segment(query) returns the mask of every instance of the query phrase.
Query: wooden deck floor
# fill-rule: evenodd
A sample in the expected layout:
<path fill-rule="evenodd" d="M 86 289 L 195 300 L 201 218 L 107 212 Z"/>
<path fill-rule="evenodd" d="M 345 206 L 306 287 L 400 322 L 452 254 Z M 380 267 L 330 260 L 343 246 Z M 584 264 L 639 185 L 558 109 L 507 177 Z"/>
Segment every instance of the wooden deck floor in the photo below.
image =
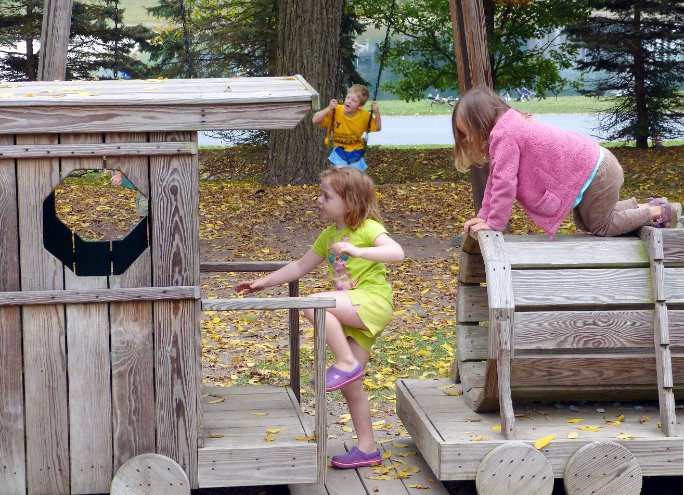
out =
<path fill-rule="evenodd" d="M 329 440 L 327 446 L 328 467 L 325 486 L 315 484 L 297 485 L 289 485 L 291 495 L 448 495 L 448 491 L 432 472 L 420 454 L 412 440 L 396 438 L 398 440 L 381 444 L 381 449 L 387 458 L 383 462 L 381 467 L 387 470 L 388 475 L 384 475 L 384 470 L 372 467 L 345 470 L 335 469 L 330 466 L 330 458 L 335 455 L 341 454 L 353 446 L 353 442 L 347 445 L 341 440 Z M 406 475 L 406 479 L 397 479 L 396 474 L 403 471 Z"/>
<path fill-rule="evenodd" d="M 315 443 L 306 441 L 307 429 L 300 406 L 290 388 L 269 386 L 223 388 L 207 387 L 202 393 L 203 416 L 202 439 L 205 445 L 198 449 L 198 475 L 200 488 L 263 485 L 267 484 L 314 483 L 317 478 L 317 447 Z"/>
<path fill-rule="evenodd" d="M 684 441 L 684 411 L 678 409 L 678 437 L 665 437 L 659 426 L 659 408 L 652 406 L 636 409 L 628 402 L 618 406 L 600 406 L 600 413 L 594 403 L 579 405 L 576 412 L 567 408 L 559 409 L 541 403 L 515 404 L 517 439 L 531 444 L 548 435 L 556 435 L 555 439 L 542 450 L 550 462 L 556 478 L 561 478 L 568 459 L 581 447 L 595 440 L 610 440 L 622 444 L 635 455 L 644 476 L 658 476 L 681 475 L 683 467 Z M 433 472 L 442 480 L 474 480 L 481 460 L 494 448 L 506 442 L 500 431 L 500 417 L 498 413 L 477 414 L 466 405 L 463 396 L 448 395 L 444 392 L 458 390 L 460 385 L 444 388 L 452 384 L 451 380 L 403 380 L 397 382 L 397 413 Z M 577 434 L 577 439 L 567 438 L 569 433 Z M 619 416 L 624 416 L 623 420 L 617 423 Z M 569 423 L 568 420 L 582 420 Z M 582 429 L 591 426 L 599 428 Z"/>

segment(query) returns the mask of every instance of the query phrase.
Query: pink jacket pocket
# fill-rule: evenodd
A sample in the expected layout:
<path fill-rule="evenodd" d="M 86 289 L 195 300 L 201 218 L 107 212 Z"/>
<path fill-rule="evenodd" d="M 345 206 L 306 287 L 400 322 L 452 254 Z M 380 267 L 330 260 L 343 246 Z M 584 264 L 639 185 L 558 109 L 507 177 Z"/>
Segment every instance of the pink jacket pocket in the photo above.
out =
<path fill-rule="evenodd" d="M 528 206 L 529 210 L 539 215 L 546 217 L 550 217 L 554 215 L 559 211 L 561 204 L 561 200 L 557 195 L 547 189 L 542 198 L 537 202 Z"/>

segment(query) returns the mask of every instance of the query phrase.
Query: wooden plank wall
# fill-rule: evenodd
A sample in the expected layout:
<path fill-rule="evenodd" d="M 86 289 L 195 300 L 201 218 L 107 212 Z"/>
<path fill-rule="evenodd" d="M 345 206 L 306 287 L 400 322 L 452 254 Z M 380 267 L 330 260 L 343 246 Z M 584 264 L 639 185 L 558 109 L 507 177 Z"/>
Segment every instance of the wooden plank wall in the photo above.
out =
<path fill-rule="evenodd" d="M 20 307 L 1 307 L 0 312 L 0 398 L 0 476 L 0 485 L 6 494 L 22 494 L 26 492 L 24 429 L 24 411 Z M 18 218 L 16 188 L 16 169 L 14 160 L 0 160 L 0 254 L 0 291 L 16 291 L 20 289 L 19 270 Z M 0 145 L 12 145 L 15 138 L 11 135 L 0 135 Z"/>
<path fill-rule="evenodd" d="M 112 370 L 113 473 L 127 460 L 140 454 L 156 452 L 154 401 L 153 302 L 110 303 Z M 107 168 L 120 171 L 149 199 L 149 160 L 147 156 L 139 157 L 108 157 Z M 152 283 L 151 252 L 149 247 L 123 274 L 109 277 L 111 288 L 150 287 Z M 147 142 L 146 133 L 106 133 L 105 143 L 134 142 Z"/>
<path fill-rule="evenodd" d="M 26 451 L 27 488 L 29 492 L 61 494 L 70 492 L 69 442 L 66 369 L 66 332 L 64 307 L 60 305 L 25 306 L 22 310 L 24 362 L 30 364 L 25 367 L 24 378 L 25 383 Z M 21 290 L 49 290 L 64 289 L 63 265 L 43 248 L 42 212 L 43 201 L 60 182 L 58 159 L 36 159 L 19 160 L 17 168 L 20 246 Z M 56 144 L 58 137 L 54 135 L 16 135 L 16 144 Z"/>
<path fill-rule="evenodd" d="M 197 488 L 197 447 L 200 416 L 199 391 L 201 375 L 199 320 L 200 308 L 197 300 L 120 302 L 105 304 L 53 304 L 0 307 L 0 391 L 4 399 L 0 404 L 0 493 L 107 493 L 113 473 L 130 457 L 156 451 L 177 460 Z M 150 156 L 72 158 L 14 157 L 0 162 L 0 291 L 81 290 L 199 284 L 199 230 L 197 154 L 155 157 L 151 162 L 156 184 L 150 188 Z M 122 276 L 79 277 L 46 251 L 43 245 L 43 200 L 75 169 L 120 169 L 144 195 L 160 198 L 151 211 L 153 218 L 164 218 L 151 234 L 158 240 L 158 250 L 148 248 Z M 146 133 L 0 136 L 0 144 L 74 145 L 149 141 Z M 196 133 L 154 135 L 151 139 L 193 141 L 196 150 Z"/>
<path fill-rule="evenodd" d="M 200 306 L 198 301 L 159 302 L 154 305 L 155 341 L 157 452 L 172 458 L 184 469 L 193 488 L 198 488 L 197 463 L 198 429 L 200 424 L 201 342 L 199 323 Z M 152 254 L 153 286 L 199 285 L 199 218 L 198 203 L 199 181 L 196 155 L 151 157 L 150 164 L 152 217 L 164 222 L 153 221 L 152 236 L 154 242 Z M 196 141 L 197 133 L 162 133 L 150 135 L 150 141 Z"/>

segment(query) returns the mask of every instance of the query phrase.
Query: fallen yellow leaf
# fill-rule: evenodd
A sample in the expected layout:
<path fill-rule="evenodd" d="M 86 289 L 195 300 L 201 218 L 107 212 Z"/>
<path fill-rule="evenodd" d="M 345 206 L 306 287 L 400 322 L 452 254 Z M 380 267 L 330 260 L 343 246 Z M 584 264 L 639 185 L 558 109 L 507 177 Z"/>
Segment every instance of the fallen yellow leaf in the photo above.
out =
<path fill-rule="evenodd" d="M 459 396 L 463 394 L 463 391 L 461 390 L 443 390 L 443 393 L 449 396 Z"/>
<path fill-rule="evenodd" d="M 539 450 L 546 446 L 555 439 L 556 435 L 552 434 L 541 438 L 537 440 L 534 444 L 534 447 Z"/>
<path fill-rule="evenodd" d="M 617 439 L 633 439 L 634 437 L 633 435 L 624 433 L 620 433 L 617 437 Z"/>
<path fill-rule="evenodd" d="M 267 433 L 272 434 L 276 434 L 280 433 L 283 429 L 284 428 L 269 428 L 268 430 L 267 428 Z"/>
<path fill-rule="evenodd" d="M 566 421 L 566 423 L 579 423 L 585 420 L 583 419 L 585 418 L 574 418 Z"/>
<path fill-rule="evenodd" d="M 214 434 L 210 432 L 208 434 L 209 439 L 210 438 L 222 438 L 225 436 L 222 434 Z"/>
<path fill-rule="evenodd" d="M 496 425 L 491 427 L 491 430 L 496 431 L 501 431 L 501 427 L 500 425 Z"/>
<path fill-rule="evenodd" d="M 569 432 L 567 436 L 568 439 L 577 439 L 579 436 L 580 435 L 576 432 Z"/>
<path fill-rule="evenodd" d="M 597 432 L 600 431 L 601 427 L 599 426 L 581 426 L 579 427 L 576 428 L 583 431 Z"/>

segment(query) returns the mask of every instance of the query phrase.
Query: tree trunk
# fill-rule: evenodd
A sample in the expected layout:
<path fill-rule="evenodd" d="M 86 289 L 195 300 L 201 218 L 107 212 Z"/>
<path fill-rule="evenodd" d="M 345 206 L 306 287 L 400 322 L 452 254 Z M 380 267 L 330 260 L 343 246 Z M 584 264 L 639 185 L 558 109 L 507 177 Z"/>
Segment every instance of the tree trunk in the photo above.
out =
<path fill-rule="evenodd" d="M 449 0 L 451 13 L 455 55 L 457 67 L 459 90 L 461 94 L 465 93 L 468 89 L 480 85 L 492 87 L 491 67 L 487 44 L 487 38 L 482 0 Z M 488 172 L 488 167 L 479 168 L 473 167 L 470 171 L 475 213 L 481 208 Z"/>
<path fill-rule="evenodd" d="M 316 0 L 278 0 L 278 47 L 276 65 L 276 75 L 282 76 L 286 75 L 301 74 L 320 94 L 321 105 L 325 106 L 333 96 L 340 34 L 340 26 L 343 0 L 334 0 L 327 2 Z M 266 185 L 312 183 L 318 182 L 320 172 L 327 167 L 323 128 L 312 125 L 310 113 L 294 130 L 272 130 L 269 137 L 269 162 L 262 182 Z"/>
<path fill-rule="evenodd" d="M 635 136 L 637 148 L 648 149 L 648 111 L 646 103 L 647 96 L 646 83 L 646 55 L 642 40 L 635 37 L 633 46 L 634 72 L 636 111 L 637 125 L 638 130 Z M 641 10 L 636 6 L 632 24 L 635 33 L 641 29 Z"/>
<path fill-rule="evenodd" d="M 38 79 L 42 81 L 59 80 L 64 80 L 66 76 L 67 55 L 70 32 L 73 0 L 45 0 L 41 38 L 41 46 L 38 73 Z"/>

